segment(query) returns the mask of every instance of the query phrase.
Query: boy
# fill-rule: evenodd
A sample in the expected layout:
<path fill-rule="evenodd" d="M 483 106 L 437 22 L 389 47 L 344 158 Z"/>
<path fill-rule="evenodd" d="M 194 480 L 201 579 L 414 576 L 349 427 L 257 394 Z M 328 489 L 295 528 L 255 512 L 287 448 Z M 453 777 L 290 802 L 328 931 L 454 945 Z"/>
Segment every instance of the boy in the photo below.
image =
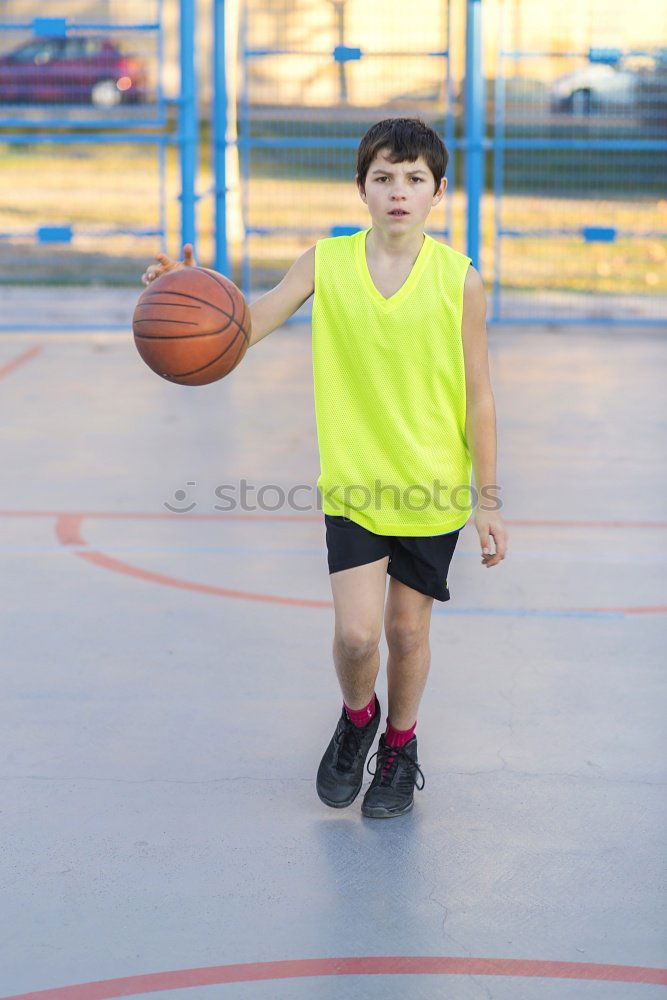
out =
<path fill-rule="evenodd" d="M 489 376 L 485 323 L 486 306 L 482 282 L 470 259 L 423 233 L 428 212 L 444 197 L 448 154 L 438 135 L 418 119 L 394 118 L 378 122 L 363 137 L 358 148 L 356 183 L 373 225 L 353 235 L 322 239 L 297 259 L 280 283 L 252 305 L 251 347 L 281 325 L 313 294 L 313 360 L 315 403 L 321 472 L 317 485 L 322 496 L 330 579 L 335 609 L 333 658 L 343 698 L 342 714 L 319 766 L 315 788 L 322 802 L 337 809 L 351 805 L 361 789 L 365 764 L 382 715 L 374 688 L 380 664 L 379 645 L 383 623 L 389 652 L 387 729 L 380 737 L 374 777 L 363 798 L 362 814 L 375 818 L 397 817 L 413 808 L 414 788 L 425 786 L 417 755 L 416 719 L 430 664 L 429 628 L 433 600 L 448 601 L 447 572 L 460 532 L 473 510 L 485 567 L 497 565 L 506 555 L 506 529 L 488 490 L 495 489 L 496 442 L 495 407 Z M 192 246 L 186 245 L 183 265 L 161 255 L 142 277 L 145 285 L 169 268 L 193 265 Z M 477 496 L 473 505 L 470 476 L 474 467 Z M 391 578 L 385 607 L 386 574 Z"/>

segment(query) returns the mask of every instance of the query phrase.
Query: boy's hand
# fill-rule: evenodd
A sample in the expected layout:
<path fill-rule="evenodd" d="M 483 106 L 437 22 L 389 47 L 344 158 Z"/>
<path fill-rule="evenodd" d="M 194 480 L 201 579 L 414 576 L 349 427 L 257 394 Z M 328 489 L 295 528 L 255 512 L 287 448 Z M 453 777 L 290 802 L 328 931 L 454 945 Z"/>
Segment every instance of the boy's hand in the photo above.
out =
<path fill-rule="evenodd" d="M 475 525 L 478 531 L 482 550 L 482 563 L 488 568 L 497 564 L 505 557 L 507 546 L 507 532 L 501 516 L 498 512 L 476 509 L 475 514 Z M 491 553 L 490 542 L 491 536 L 495 543 L 495 553 Z"/>
<path fill-rule="evenodd" d="M 183 245 L 184 258 L 183 262 L 175 261 L 163 254 L 156 255 L 157 265 L 149 265 L 141 278 L 143 284 L 147 285 L 154 280 L 169 271 L 182 268 L 188 266 L 197 266 L 193 258 L 193 247 L 190 243 Z"/>

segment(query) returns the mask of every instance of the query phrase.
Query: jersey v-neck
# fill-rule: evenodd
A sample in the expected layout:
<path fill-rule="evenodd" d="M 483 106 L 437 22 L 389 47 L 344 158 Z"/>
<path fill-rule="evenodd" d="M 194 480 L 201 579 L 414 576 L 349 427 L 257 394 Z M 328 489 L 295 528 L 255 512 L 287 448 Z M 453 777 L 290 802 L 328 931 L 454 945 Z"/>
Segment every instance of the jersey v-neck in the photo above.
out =
<path fill-rule="evenodd" d="M 372 279 L 368 265 L 366 254 L 366 238 L 370 228 L 356 233 L 356 261 L 359 274 L 372 300 L 386 310 L 391 310 L 399 306 L 410 294 L 417 284 L 432 253 L 434 244 L 434 240 L 426 234 L 419 252 L 410 272 L 403 284 L 395 293 L 386 299 L 375 285 Z"/>

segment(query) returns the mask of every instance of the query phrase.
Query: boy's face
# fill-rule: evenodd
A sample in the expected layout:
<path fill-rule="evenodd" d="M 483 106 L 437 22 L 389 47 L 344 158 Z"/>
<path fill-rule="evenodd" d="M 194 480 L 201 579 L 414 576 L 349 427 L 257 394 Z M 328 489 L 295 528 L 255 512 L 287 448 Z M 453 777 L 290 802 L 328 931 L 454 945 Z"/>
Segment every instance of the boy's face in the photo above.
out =
<path fill-rule="evenodd" d="M 358 182 L 359 195 L 367 205 L 374 225 L 394 235 L 422 226 L 430 211 L 442 198 L 448 181 L 444 177 L 434 194 L 435 178 L 421 155 L 415 162 L 404 161 L 392 164 L 386 157 L 387 150 L 380 150 L 368 169 L 364 190 Z"/>

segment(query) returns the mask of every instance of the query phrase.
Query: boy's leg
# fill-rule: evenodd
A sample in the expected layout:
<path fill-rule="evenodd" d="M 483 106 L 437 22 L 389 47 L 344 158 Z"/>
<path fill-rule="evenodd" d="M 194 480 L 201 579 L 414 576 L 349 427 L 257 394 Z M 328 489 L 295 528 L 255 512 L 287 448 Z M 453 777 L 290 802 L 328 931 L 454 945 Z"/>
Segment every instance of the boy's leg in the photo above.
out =
<path fill-rule="evenodd" d="M 373 562 L 330 574 L 330 578 L 335 610 L 335 627 L 333 645 L 334 664 L 345 703 L 352 709 L 359 709 L 367 705 L 372 697 L 380 665 L 379 643 L 381 636 L 386 587 L 388 556 Z"/>
<path fill-rule="evenodd" d="M 374 701 L 374 714 L 360 725 L 355 725 L 344 706 L 333 735 L 319 765 L 316 784 L 318 796 L 328 805 L 337 808 L 349 806 L 359 793 L 363 782 L 364 766 L 380 721 L 381 709 L 373 690 L 379 668 L 379 651 L 386 584 L 386 573 L 389 556 L 365 564 L 330 573 L 335 610 L 334 660 L 344 701 L 350 710 L 367 708 L 369 713 Z"/>
<path fill-rule="evenodd" d="M 407 730 L 415 723 L 429 671 L 431 659 L 429 637 L 432 607 L 434 598 L 423 594 L 390 576 L 389 590 L 384 615 L 384 626 L 388 649 L 387 675 L 388 687 L 388 713 L 391 724 L 396 730 Z"/>
<path fill-rule="evenodd" d="M 365 816 L 373 818 L 389 818 L 405 814 L 413 808 L 414 786 L 424 788 L 424 778 L 418 763 L 417 737 L 414 732 L 420 703 L 428 675 L 430 663 L 429 631 L 433 598 L 422 593 L 391 577 L 384 619 L 389 653 L 387 668 L 389 702 L 387 730 L 380 736 L 376 767 L 373 780 L 364 797 L 361 810 Z"/>

